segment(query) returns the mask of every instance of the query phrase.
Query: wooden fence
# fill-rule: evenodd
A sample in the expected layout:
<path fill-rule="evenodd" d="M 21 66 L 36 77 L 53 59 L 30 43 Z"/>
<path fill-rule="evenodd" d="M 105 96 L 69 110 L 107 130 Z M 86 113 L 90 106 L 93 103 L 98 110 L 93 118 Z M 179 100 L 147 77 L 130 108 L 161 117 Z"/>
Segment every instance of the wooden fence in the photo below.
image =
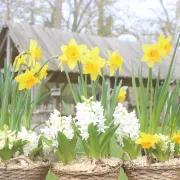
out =
<path fill-rule="evenodd" d="M 36 124 L 41 123 L 49 119 L 50 114 L 53 113 L 53 112 L 55 108 L 56 107 L 52 104 L 43 104 L 41 105 L 36 107 L 35 111 L 34 111 L 32 120 L 34 124 L 35 123 Z M 69 104 L 67 105 L 71 115 L 74 116 L 75 114 L 75 108 L 74 104 Z M 60 104 L 60 109 L 57 111 L 60 111 L 62 115 L 67 115 L 64 109 L 62 104 Z"/>

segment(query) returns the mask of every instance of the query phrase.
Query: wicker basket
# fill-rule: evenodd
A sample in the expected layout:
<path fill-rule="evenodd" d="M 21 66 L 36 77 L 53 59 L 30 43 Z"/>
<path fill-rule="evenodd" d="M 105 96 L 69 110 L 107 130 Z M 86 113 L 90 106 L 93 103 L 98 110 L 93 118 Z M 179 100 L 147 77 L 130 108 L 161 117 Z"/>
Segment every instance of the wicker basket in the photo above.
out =
<path fill-rule="evenodd" d="M 122 166 L 128 178 L 128 180 L 142 180 L 140 179 L 147 180 L 179 180 L 180 178 L 180 160 L 177 160 L 179 161 L 178 164 L 176 160 L 173 164 L 173 160 L 170 161 L 162 163 L 149 164 L 144 164 L 134 163 L 130 161 L 125 161 Z"/>
<path fill-rule="evenodd" d="M 75 163 L 64 166 L 63 165 L 59 163 L 52 166 L 52 170 L 55 175 L 59 178 L 59 180 L 103 180 L 118 180 L 119 174 L 120 174 L 121 160 L 115 158 L 112 158 L 108 159 L 94 162 L 90 162 L 88 161 Z"/>
<path fill-rule="evenodd" d="M 47 174 L 50 167 L 50 163 L 48 162 L 45 163 L 45 162 L 38 163 L 28 162 L 28 164 L 26 163 L 23 165 L 22 163 L 21 165 L 9 163 L 9 161 L 6 163 L 0 164 L 0 180 L 45 180 Z"/>

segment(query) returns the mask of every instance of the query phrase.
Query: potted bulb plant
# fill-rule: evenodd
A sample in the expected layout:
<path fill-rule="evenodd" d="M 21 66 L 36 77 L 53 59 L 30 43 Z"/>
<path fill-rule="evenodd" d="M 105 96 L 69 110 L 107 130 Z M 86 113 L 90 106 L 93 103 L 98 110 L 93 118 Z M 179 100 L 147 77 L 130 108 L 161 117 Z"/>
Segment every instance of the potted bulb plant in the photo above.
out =
<path fill-rule="evenodd" d="M 67 180 L 68 179 L 117 179 L 119 175 L 120 165 L 120 160 L 116 158 L 108 158 L 109 156 L 107 149 L 107 145 L 113 134 L 116 129 L 113 125 L 111 127 L 105 126 L 105 119 L 103 114 L 104 110 L 100 102 L 95 102 L 90 99 L 84 99 L 84 103 L 78 103 L 76 107 L 77 111 L 76 117 L 73 120 L 71 116 L 67 117 L 61 116 L 57 110 L 52 114 L 47 122 L 46 121 L 47 126 L 41 130 L 45 142 L 48 146 L 52 148 L 52 152 L 54 151 L 58 158 L 60 162 L 54 163 L 52 167 L 52 171 L 61 179 Z M 75 131 L 77 136 L 81 140 L 85 150 L 85 157 L 75 156 L 75 146 L 76 144 Z"/>
<path fill-rule="evenodd" d="M 114 110 L 118 101 L 122 101 L 125 92 L 121 87 L 121 82 L 119 79 L 119 72 L 122 68 L 123 60 L 117 51 L 113 52 L 108 51 L 109 59 L 107 61 L 100 56 L 100 50 L 97 46 L 91 50 L 88 49 L 86 45 L 78 45 L 73 38 L 68 45 L 64 45 L 61 47 L 62 55 L 59 55 L 60 65 L 61 71 L 65 71 L 76 107 L 76 112 L 75 116 L 72 120 L 72 127 L 74 131 L 74 134 L 78 140 L 82 145 L 84 149 L 84 156 L 78 156 L 73 154 L 75 152 L 74 145 L 68 145 L 71 147 L 65 147 L 69 150 L 62 150 L 63 144 L 66 143 L 62 139 L 58 141 L 58 145 L 54 150 L 61 161 L 52 165 L 52 170 L 61 180 L 76 179 L 87 179 L 91 180 L 104 179 L 118 179 L 121 165 L 121 160 L 118 158 L 111 157 L 111 148 L 110 144 L 111 140 L 114 136 L 116 131 L 119 126 L 119 123 L 115 124 L 113 122 L 113 116 Z M 74 85 L 71 81 L 69 73 L 69 69 L 72 70 L 77 66 L 79 70 L 78 84 Z M 103 69 L 109 67 L 111 77 L 115 74 L 114 85 L 112 86 L 106 82 L 109 75 L 105 74 Z M 58 155 L 57 151 L 63 151 L 67 153 L 72 150 L 72 158 L 68 161 L 64 161 L 66 156 L 65 153 Z M 68 143 L 71 144 L 71 140 L 65 132 L 67 131 L 64 128 L 61 132 Z M 48 142 L 48 137 L 44 135 L 44 143 L 48 144 L 52 147 L 53 142 Z M 63 103 L 66 112 L 68 112 L 68 108 L 64 101 Z M 59 139 L 58 132 L 55 138 Z"/>
<path fill-rule="evenodd" d="M 143 45 L 142 49 L 143 49 L 144 54 L 141 61 L 148 63 L 149 70 L 149 74 L 148 79 L 146 85 L 143 80 L 142 71 L 140 71 L 138 77 L 138 81 L 139 87 L 137 87 L 137 82 L 135 78 L 134 72 L 133 71 L 132 80 L 134 93 L 136 102 L 137 114 L 138 115 L 140 128 L 139 129 L 139 136 L 132 140 L 136 147 L 141 149 L 140 153 L 133 157 L 131 155 L 127 150 L 126 153 L 129 154 L 130 160 L 124 161 L 123 166 L 124 170 L 126 174 L 130 180 L 147 179 L 179 179 L 180 162 L 178 158 L 179 154 L 179 140 L 178 142 L 179 134 L 180 106 L 178 102 L 179 96 L 179 82 L 177 81 L 172 91 L 170 90 L 175 64 L 175 57 L 178 44 L 179 40 L 179 37 L 171 60 L 167 74 L 163 83 L 159 71 L 156 81 L 152 78 L 153 67 L 156 62 L 162 62 L 162 59 L 167 57 L 171 50 L 172 44 L 171 46 L 170 38 L 166 38 L 161 34 L 158 42 L 152 45 Z M 164 116 L 161 115 L 165 112 Z"/>
<path fill-rule="evenodd" d="M 51 163 L 44 159 L 43 152 L 43 144 L 41 139 L 39 135 L 33 130 L 31 130 L 31 120 L 33 111 L 37 103 L 42 99 L 41 95 L 43 88 L 43 81 L 47 75 L 47 65 L 42 66 L 36 61 L 40 60 L 41 53 L 40 48 L 37 47 L 37 43 L 35 40 L 31 40 L 29 50 L 18 55 L 14 61 L 13 67 L 5 65 L 4 70 L 0 72 L 0 99 L 1 97 L 0 106 L 1 106 L 0 113 L 0 171 L 0 179 L 20 179 L 24 180 L 29 179 L 34 179 L 39 180 L 45 179 Z M 31 88 L 37 84 L 39 84 L 39 88 L 35 97 L 32 102 L 31 93 Z"/>

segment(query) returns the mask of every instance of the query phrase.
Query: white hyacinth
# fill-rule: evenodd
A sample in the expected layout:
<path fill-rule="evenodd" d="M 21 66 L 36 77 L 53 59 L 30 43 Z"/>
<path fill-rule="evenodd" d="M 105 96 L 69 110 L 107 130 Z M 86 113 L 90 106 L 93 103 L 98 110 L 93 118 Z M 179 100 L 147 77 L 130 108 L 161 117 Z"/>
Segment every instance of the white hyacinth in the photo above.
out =
<path fill-rule="evenodd" d="M 65 134 L 65 135 L 70 141 L 74 136 L 74 129 L 72 127 L 72 118 L 71 116 L 65 117 L 67 116 L 61 116 L 60 112 L 55 109 L 54 111 L 55 112 L 51 114 L 49 120 L 45 122 L 47 126 L 41 129 L 40 130 L 43 136 L 45 137 L 52 142 L 52 145 L 57 148 L 58 148 L 58 144 L 57 137 L 58 131 L 59 131 Z M 44 153 L 47 154 L 54 150 L 52 148 L 48 146 L 44 143 L 43 144 Z"/>
<path fill-rule="evenodd" d="M 104 111 L 103 107 L 100 102 L 94 101 L 93 102 L 91 98 L 89 100 L 85 99 L 85 102 L 81 103 L 78 103 L 76 106 L 76 111 L 75 123 L 78 128 L 80 132 L 80 134 L 84 140 L 87 140 L 89 136 L 88 129 L 89 124 L 93 123 L 94 126 L 97 126 L 98 132 L 99 133 L 103 133 L 107 127 L 104 122 L 105 122 Z"/>
<path fill-rule="evenodd" d="M 4 148 L 6 139 L 8 138 L 9 142 L 8 145 L 9 143 L 9 149 L 11 149 L 13 145 L 13 144 L 16 140 L 16 133 L 14 130 L 13 132 L 10 130 L 9 129 L 7 126 L 4 126 L 4 130 L 2 130 L 4 131 L 0 130 L 0 149 Z"/>
<path fill-rule="evenodd" d="M 169 137 L 161 134 L 156 134 L 160 139 L 161 140 L 157 142 L 157 143 L 161 149 L 161 151 L 167 152 L 166 151 L 168 150 L 170 141 Z M 170 146 L 170 152 L 171 150 L 171 144 Z"/>
<path fill-rule="evenodd" d="M 170 145 L 170 152 L 174 152 L 174 143 L 171 142 Z"/>
<path fill-rule="evenodd" d="M 113 115 L 114 119 L 114 123 L 115 125 L 120 124 L 117 130 L 116 129 L 117 140 L 121 146 L 124 146 L 123 142 L 123 138 L 129 138 L 133 141 L 137 139 L 139 136 L 138 131 L 139 133 L 140 126 L 139 121 L 136 116 L 135 111 L 128 113 L 127 109 L 120 103 L 118 103 L 117 107 L 116 107 Z"/>
<path fill-rule="evenodd" d="M 33 149 L 37 148 L 39 139 L 39 137 L 36 132 L 34 132 L 30 130 L 29 131 L 24 127 L 22 127 L 21 131 L 18 132 L 17 136 L 17 140 L 23 140 L 23 141 L 27 140 L 28 142 L 23 148 L 24 154 L 25 156 L 29 156 L 28 155 Z"/>

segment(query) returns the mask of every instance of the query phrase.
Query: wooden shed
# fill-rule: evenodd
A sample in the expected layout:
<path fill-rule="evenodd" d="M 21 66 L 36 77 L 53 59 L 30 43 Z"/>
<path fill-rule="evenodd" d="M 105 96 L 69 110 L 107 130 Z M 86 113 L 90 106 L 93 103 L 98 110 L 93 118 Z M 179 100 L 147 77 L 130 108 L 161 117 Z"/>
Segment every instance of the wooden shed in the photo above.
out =
<path fill-rule="evenodd" d="M 42 58 L 41 62 L 42 64 L 50 57 L 55 55 L 60 54 L 60 47 L 68 43 L 71 38 L 74 38 L 78 44 L 86 44 L 90 48 L 97 46 L 101 49 L 101 56 L 106 59 L 108 59 L 107 50 L 118 50 L 122 56 L 124 60 L 123 69 L 118 78 L 122 79 L 123 85 L 131 86 L 131 82 L 132 68 L 134 69 L 136 77 L 138 73 L 138 69 L 142 66 L 144 80 L 146 80 L 148 75 L 148 70 L 146 62 L 141 64 L 140 60 L 142 56 L 141 44 L 120 40 L 116 38 L 107 38 L 89 35 L 87 34 L 79 34 L 70 32 L 66 32 L 58 29 L 53 28 L 49 28 L 43 27 L 39 25 L 32 25 L 21 23 L 6 22 L 0 26 L 0 68 L 3 68 L 5 59 L 9 64 L 12 64 L 15 57 L 21 52 L 29 49 L 29 43 L 30 39 L 35 39 L 38 43 L 42 50 Z M 64 72 L 60 72 L 59 64 L 59 60 L 55 59 L 49 61 L 48 66 L 49 69 L 46 87 L 48 88 L 48 82 L 54 83 L 55 87 L 59 87 L 59 83 L 64 84 L 63 89 L 67 84 L 67 80 Z M 161 69 L 161 77 L 162 81 L 165 78 L 168 68 L 170 60 L 170 56 L 161 64 L 156 66 L 153 70 L 153 78 L 156 79 L 158 70 Z M 175 80 L 179 79 L 180 75 L 178 71 L 180 70 L 180 59 L 177 58 L 176 66 L 175 71 L 173 78 Z M 70 74 L 71 80 L 76 83 L 77 82 L 78 70 L 74 69 Z M 114 77 L 109 78 L 109 69 L 105 69 L 105 74 L 107 75 L 107 79 L 110 84 L 113 84 Z M 177 56 L 178 58 L 179 53 L 178 51 Z"/>

